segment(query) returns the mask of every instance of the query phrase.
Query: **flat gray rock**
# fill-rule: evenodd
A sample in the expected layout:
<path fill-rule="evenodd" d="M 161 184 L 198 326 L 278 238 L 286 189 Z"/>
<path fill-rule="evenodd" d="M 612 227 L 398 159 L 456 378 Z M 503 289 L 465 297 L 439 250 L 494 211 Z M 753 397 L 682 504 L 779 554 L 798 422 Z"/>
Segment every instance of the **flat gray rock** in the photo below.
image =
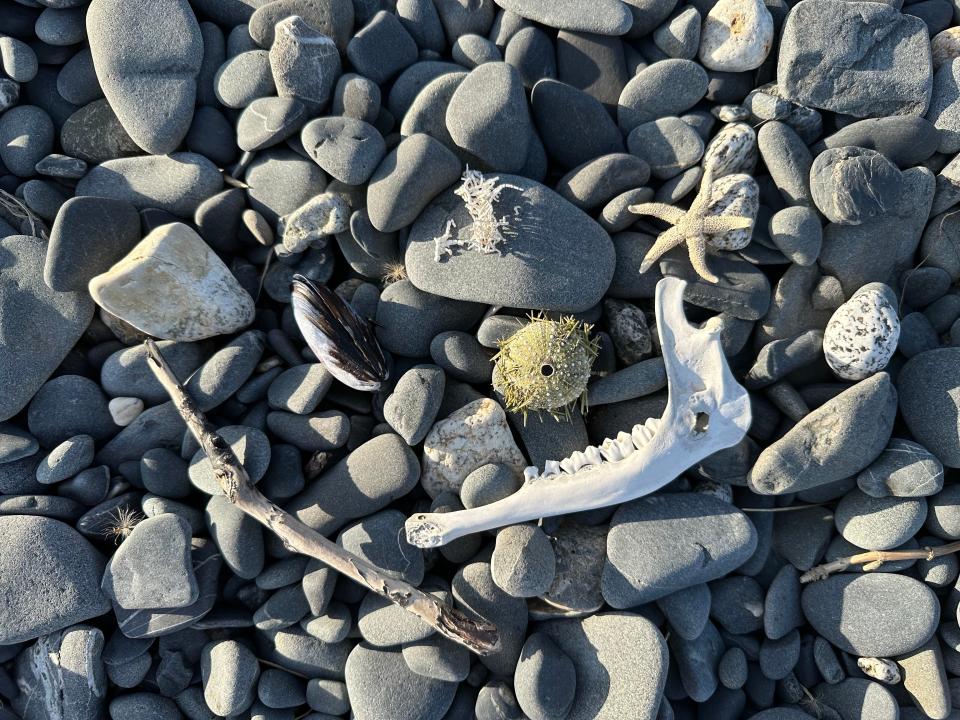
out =
<path fill-rule="evenodd" d="M 576 691 L 576 670 L 571 660 L 546 634 L 534 632 L 528 638 L 523 647 L 514 676 L 514 689 L 519 706 L 531 720 L 549 720 L 556 717 L 565 717 L 572 706 Z"/>
<path fill-rule="evenodd" d="M 256 686 L 260 673 L 260 669 L 256 655 L 245 645 L 234 640 L 223 640 L 205 645 L 201 658 L 201 665 L 206 705 L 216 714 L 222 716 L 236 715 L 248 709 L 253 703 L 256 696 Z"/>
<path fill-rule="evenodd" d="M 12 515 L 0 517 L 0 535 L 3 539 L 5 551 L 0 554 L 0 585 L 3 589 L 4 612 L 0 617 L 0 643 L 7 645 L 34 639 L 109 612 L 110 604 L 108 598 L 100 592 L 99 583 L 105 564 L 103 556 L 73 528 L 59 521 L 37 516 Z"/>
<path fill-rule="evenodd" d="M 516 228 L 516 234 L 504 233 L 507 240 L 498 247 L 499 252 L 485 253 L 459 248 L 437 261 L 435 239 L 443 234 L 451 219 L 460 233 L 473 222 L 461 198 L 450 192 L 444 194 L 425 210 L 411 229 L 405 262 L 411 282 L 421 290 L 445 297 L 520 308 L 540 308 L 576 312 L 592 307 L 601 299 L 612 279 L 615 265 L 614 248 L 606 232 L 586 214 L 540 183 L 519 176 L 501 175 L 498 182 L 518 187 L 504 189 L 494 207 L 496 216 L 505 216 L 509 226 Z"/>
<path fill-rule="evenodd" d="M 577 0 L 496 0 L 497 5 L 508 11 L 551 28 L 562 30 L 579 31 L 604 35 L 622 35 L 629 30 L 633 22 L 633 18 L 627 4 L 614 0 L 601 0 L 585 5 Z"/>
<path fill-rule="evenodd" d="M 613 607 L 628 608 L 661 598 L 683 588 L 719 578 L 735 569 L 750 557 L 757 545 L 757 533 L 749 519 L 735 507 L 712 496 L 696 493 L 652 495 L 623 505 L 614 514 L 607 540 L 607 561 L 604 567 L 602 586 L 604 599 Z M 669 553 L 649 550 L 668 545 L 675 550 Z"/>
<path fill-rule="evenodd" d="M 63 361 L 86 328 L 93 315 L 94 305 L 87 294 L 78 292 L 58 292 L 50 289 L 43 280 L 43 271 L 46 243 L 38 238 L 15 235 L 0 239 L 0 255 L 6 258 L 0 266 L 0 305 L 3 309 L 3 322 L 0 328 L 0 385 L 5 389 L 0 398 L 0 421 L 11 418 L 24 408 L 39 388 Z"/>
<path fill-rule="evenodd" d="M 323 106 L 328 102 L 341 72 L 340 57 L 333 40 L 308 24 L 298 16 L 286 18 L 277 24 L 275 40 L 271 46 L 269 55 L 270 65 L 277 94 L 281 97 L 295 97 L 312 108 Z"/>
<path fill-rule="evenodd" d="M 889 440 L 896 414 L 898 394 L 886 373 L 878 373 L 846 390 L 808 414 L 784 436 L 769 446 L 761 453 L 748 478 L 751 489 L 761 494 L 775 495 L 808 489 L 846 478 L 857 473 L 877 458 Z"/>
<path fill-rule="evenodd" d="M 158 0 L 145 6 L 137 6 L 118 0 L 93 0 L 87 13 L 86 27 L 98 79 L 109 102 L 131 138 L 147 152 L 159 155 L 170 153 L 178 147 L 189 129 L 193 117 L 198 75 L 203 56 L 203 43 L 198 22 L 187 0 Z"/>
<path fill-rule="evenodd" d="M 258 7 L 249 19 L 248 28 L 249 35 L 262 47 L 269 48 L 274 44 L 276 24 L 289 16 L 297 15 L 313 28 L 333 39 L 340 50 L 344 51 L 350 38 L 355 18 L 354 3 L 349 0 L 277 0 L 273 2 L 267 2 Z"/>
<path fill-rule="evenodd" d="M 838 574 L 805 586 L 802 596 L 803 612 L 814 629 L 839 649 L 861 657 L 888 657 L 912 651 L 924 644 L 935 632 L 940 616 L 939 601 L 925 584 L 906 576 L 893 573 L 865 573 L 861 574 Z"/>
<path fill-rule="evenodd" d="M 555 620 L 540 624 L 539 631 L 549 638 L 572 660 L 576 673 L 576 693 L 567 720 L 618 720 L 629 717 L 639 720 L 654 720 L 657 716 L 666 679 L 668 657 L 666 643 L 654 625 L 642 616 L 624 612 L 607 612 L 580 619 Z M 629 643 L 622 641 L 626 637 L 631 638 Z"/>
<path fill-rule="evenodd" d="M 412 447 L 422 441 L 432 426 L 443 399 L 445 380 L 444 372 L 436 365 L 419 365 L 410 369 L 400 377 L 391 395 L 386 398 L 383 409 L 384 418 L 397 433 Z"/>
<path fill-rule="evenodd" d="M 834 3 L 830 0 L 805 0 L 792 8 L 782 29 L 777 70 L 778 88 L 783 97 L 806 106 L 847 114 L 862 118 L 894 115 L 925 114 L 930 100 L 932 83 L 932 64 L 926 23 L 914 16 L 900 13 L 895 7 L 881 3 L 859 2 Z"/>
<path fill-rule="evenodd" d="M 315 119 L 306 124 L 301 132 L 301 141 L 306 152 L 322 169 L 336 179 L 349 185 L 361 185 L 369 179 L 386 153 L 386 145 L 383 138 L 376 128 L 364 121 L 348 117 L 331 116 Z"/>
<path fill-rule="evenodd" d="M 960 438 L 956 431 L 957 421 L 960 416 L 960 407 L 956 399 L 956 390 L 960 383 L 960 348 L 949 347 L 927 351 L 913 357 L 902 368 L 897 381 L 901 399 L 900 410 L 915 439 L 928 449 L 947 467 L 960 467 Z"/>
<path fill-rule="evenodd" d="M 142 156 L 108 160 L 90 170 L 77 184 L 76 195 L 87 195 L 124 200 L 139 208 L 158 208 L 183 218 L 192 218 L 195 211 L 202 201 L 220 191 L 223 184 L 223 179 L 217 167 L 204 156 L 184 151 L 167 156 Z"/>
<path fill-rule="evenodd" d="M 199 590 L 191 560 L 190 527 L 186 521 L 173 514 L 167 513 L 141 521 L 117 549 L 107 565 L 101 587 L 118 605 L 128 610 L 156 608 L 182 608 L 198 600 Z"/>
<path fill-rule="evenodd" d="M 53 150 L 54 126 L 47 112 L 42 108 L 31 105 L 20 105 L 9 110 L 0 117 L 0 159 L 10 171 L 21 178 L 27 178 L 35 175 L 35 166 L 45 156 Z"/>
<path fill-rule="evenodd" d="M 409 544 L 402 529 L 407 516 L 396 510 L 383 510 L 345 528 L 340 534 L 337 541 L 345 550 L 366 560 L 383 571 L 385 575 L 405 581 L 415 586 L 419 585 L 424 579 L 424 559 L 422 550 Z"/>

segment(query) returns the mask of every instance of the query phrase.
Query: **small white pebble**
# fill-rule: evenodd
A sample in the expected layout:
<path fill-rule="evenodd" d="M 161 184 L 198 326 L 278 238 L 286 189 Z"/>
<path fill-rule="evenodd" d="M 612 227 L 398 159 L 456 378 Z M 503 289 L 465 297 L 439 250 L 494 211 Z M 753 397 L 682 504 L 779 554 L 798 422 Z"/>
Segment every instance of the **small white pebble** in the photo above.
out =
<path fill-rule="evenodd" d="M 108 404 L 108 408 L 115 424 L 119 426 L 124 427 L 132 423 L 144 410 L 144 404 L 141 399 L 133 397 L 117 397 L 110 400 Z"/>

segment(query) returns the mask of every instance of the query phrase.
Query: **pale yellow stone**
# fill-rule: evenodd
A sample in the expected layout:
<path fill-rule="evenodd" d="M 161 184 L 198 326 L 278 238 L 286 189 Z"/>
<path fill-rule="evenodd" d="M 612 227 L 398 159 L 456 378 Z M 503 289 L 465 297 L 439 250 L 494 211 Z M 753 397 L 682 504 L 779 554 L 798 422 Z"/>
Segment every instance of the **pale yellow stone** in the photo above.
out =
<path fill-rule="evenodd" d="M 942 65 L 960 56 L 960 27 L 950 27 L 935 35 L 931 40 L 933 67 L 935 71 Z"/>
<path fill-rule="evenodd" d="M 157 338 L 181 341 L 194 341 L 239 330 L 254 321 L 254 301 L 219 258 L 197 233 L 183 223 L 172 223 L 155 229 L 135 246 L 130 253 L 106 272 L 93 278 L 89 284 L 90 294 L 100 307 L 141 331 Z"/>
<path fill-rule="evenodd" d="M 519 476 L 527 464 L 525 458 L 515 442 L 507 422 L 505 412 L 497 402 L 486 397 L 471 402 L 434 425 L 425 438 L 422 462 L 421 484 L 432 498 L 444 491 L 458 493 L 467 475 L 481 466 L 490 463 L 501 463 L 513 468 Z"/>

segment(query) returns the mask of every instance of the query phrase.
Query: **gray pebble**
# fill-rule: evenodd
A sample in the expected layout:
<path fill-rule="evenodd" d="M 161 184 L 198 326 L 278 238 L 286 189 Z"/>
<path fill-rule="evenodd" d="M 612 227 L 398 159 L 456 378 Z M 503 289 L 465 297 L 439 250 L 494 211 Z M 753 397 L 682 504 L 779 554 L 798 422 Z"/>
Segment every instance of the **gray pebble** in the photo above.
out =
<path fill-rule="evenodd" d="M 375 123 L 380 114 L 381 104 L 381 94 L 379 86 L 370 79 L 354 73 L 345 73 L 339 78 L 334 93 L 331 114 L 354 118 L 371 124 Z"/>
<path fill-rule="evenodd" d="M 214 91 L 219 102 L 226 107 L 234 109 L 245 109 L 258 99 L 264 99 L 275 93 L 275 84 L 271 69 L 269 54 L 266 50 L 255 49 L 247 51 L 231 57 L 222 64 L 214 76 Z"/>
<path fill-rule="evenodd" d="M 257 695 L 261 703 L 270 709 L 281 709 L 298 707 L 306 702 L 306 688 L 303 680 L 288 672 L 274 668 L 268 668 L 261 673 L 257 688 Z"/>
<path fill-rule="evenodd" d="M 381 10 L 364 26 L 357 31 L 347 46 L 347 56 L 357 72 L 379 84 L 385 83 L 417 60 L 417 44 L 394 13 Z"/>
<path fill-rule="evenodd" d="M 279 143 L 296 133 L 307 116 L 306 106 L 295 97 L 262 97 L 254 100 L 245 107 L 237 122 L 237 144 L 241 150 L 251 152 L 263 149 Z"/>
<path fill-rule="evenodd" d="M 950 393 L 960 382 L 956 379 L 960 370 L 960 348 L 943 348 L 920 353 L 909 360 L 900 371 L 897 382 L 900 393 L 900 410 L 915 439 L 928 449 L 947 467 L 960 466 L 960 440 L 954 432 L 949 432 L 947 427 L 960 412 Z"/>
<path fill-rule="evenodd" d="M 326 394 L 334 379 L 321 363 L 308 363 L 295 366 L 284 371 L 269 385 L 268 400 L 271 408 L 282 410 L 301 415 L 312 413 Z"/>
<path fill-rule="evenodd" d="M 446 39 L 435 4 L 431 1 L 421 0 L 399 0 L 396 4 L 396 13 L 401 23 L 422 50 L 430 50 L 440 53 L 446 48 Z"/>
<path fill-rule="evenodd" d="M 779 380 L 793 372 L 816 362 L 822 357 L 823 332 L 818 330 L 809 330 L 793 338 L 772 341 L 761 348 L 756 361 L 745 377 L 745 386 L 751 389 L 755 389 L 766 386 Z"/>
<path fill-rule="evenodd" d="M 250 330 L 239 335 L 220 350 L 213 354 L 185 383 L 185 389 L 202 411 L 208 411 L 222 404 L 242 386 L 253 372 L 260 359 L 265 346 L 265 336 L 260 330 Z"/>
<path fill-rule="evenodd" d="M 386 153 L 386 146 L 380 133 L 372 126 L 363 121 L 348 117 L 326 117 L 310 121 L 302 130 L 301 140 L 307 153 L 320 167 L 334 178 L 350 185 L 361 185 L 369 179 Z"/>
<path fill-rule="evenodd" d="M 524 713 L 532 720 L 545 720 L 566 716 L 574 701 L 576 690 L 576 671 L 572 661 L 547 635 L 533 632 L 523 646 L 513 679 L 516 698 Z"/>
<path fill-rule="evenodd" d="M 785 678 L 792 672 L 800 658 L 801 646 L 801 639 L 798 630 L 794 629 L 782 638 L 774 640 L 765 637 L 762 643 L 759 655 L 759 663 L 761 671 L 766 678 L 773 680 L 781 680 Z"/>
<path fill-rule="evenodd" d="M 253 619 L 254 626 L 259 630 L 266 631 L 281 629 L 297 624 L 309 614 L 310 607 L 301 584 L 296 584 L 278 589 L 254 612 Z"/>
<path fill-rule="evenodd" d="M 29 105 L 20 105 L 9 110 L 0 117 L 0 158 L 9 171 L 22 178 L 32 177 L 35 173 L 35 165 L 53 150 L 54 126 L 48 114 L 40 107 Z"/>
<path fill-rule="evenodd" d="M 37 481 L 45 485 L 56 484 L 73 476 L 90 466 L 94 457 L 94 439 L 88 435 L 76 435 L 62 442 L 43 458 L 37 468 Z"/>
<path fill-rule="evenodd" d="M 403 528 L 406 516 L 397 510 L 383 510 L 347 527 L 341 532 L 337 541 L 345 550 L 366 560 L 380 569 L 388 576 L 405 581 L 416 586 L 422 582 L 424 573 L 423 552 L 407 542 Z"/>
<path fill-rule="evenodd" d="M 500 6 L 519 15 L 552 28 L 608 35 L 622 35 L 630 28 L 633 18 L 626 5 L 609 0 L 601 0 L 586 8 L 575 0 L 560 0 L 550 3 L 544 3 L 537 0 L 503 0 Z"/>
<path fill-rule="evenodd" d="M 786 207 L 772 215 L 769 225 L 770 238 L 779 250 L 794 263 L 805 266 L 812 265 L 820 254 L 823 238 L 823 233 L 819 218 L 813 208 L 802 206 Z"/>
<path fill-rule="evenodd" d="M 247 579 L 253 579 L 262 571 L 264 562 L 264 545 L 261 527 L 254 519 L 237 508 L 223 495 L 214 495 L 207 502 L 205 516 L 208 529 L 212 538 L 221 552 L 224 562 L 236 576 Z"/>
<path fill-rule="evenodd" d="M 862 574 L 839 574 L 805 586 L 802 597 L 803 611 L 811 625 L 837 648 L 855 655 L 865 657 L 887 657 L 916 650 L 934 634 L 939 618 L 939 606 L 935 596 L 925 585 L 911 578 L 893 573 L 866 573 Z"/>
<path fill-rule="evenodd" d="M 147 451 L 143 456 L 140 462 L 140 479 L 143 487 L 152 493 L 168 498 L 183 498 L 188 496 L 192 490 L 188 473 L 188 463 L 176 453 L 164 448 L 154 448 Z"/>
<path fill-rule="evenodd" d="M 721 658 L 717 669 L 718 679 L 723 686 L 729 689 L 739 689 L 747 682 L 748 667 L 747 658 L 743 650 L 735 646 L 727 649 Z"/>
<path fill-rule="evenodd" d="M 86 40 L 84 21 L 85 14 L 82 8 L 62 8 L 48 7 L 42 11 L 35 24 L 35 31 L 39 40 L 52 46 L 71 46 Z"/>
<path fill-rule="evenodd" d="M 151 406 L 168 400 L 169 396 L 155 376 L 149 366 L 146 348 L 140 344 L 114 352 L 101 367 L 100 382 L 107 394 L 113 397 L 138 397 Z M 178 378 L 186 379 L 203 363 L 205 354 L 199 344 L 159 340 L 156 345 Z"/>
<path fill-rule="evenodd" d="M 339 643 L 333 644 L 323 643 L 295 627 L 280 630 L 258 633 L 258 657 L 275 663 L 288 670 L 310 677 L 326 677 L 342 679 L 344 664 L 351 647 L 350 643 Z"/>
<path fill-rule="evenodd" d="M 384 349 L 396 354 L 411 357 L 426 357 L 429 353 L 430 343 L 437 334 L 450 330 L 465 330 L 473 326 L 482 314 L 482 306 L 476 303 L 453 300 L 420 290 L 408 280 L 401 280 L 388 286 L 381 295 L 375 322 L 377 337 Z"/>
<path fill-rule="evenodd" d="M 425 639 L 404 644 L 402 648 L 402 655 L 409 669 L 418 675 L 443 681 L 458 682 L 466 679 L 469 673 L 471 657 L 467 649 L 447 638 L 435 634 Z"/>
<path fill-rule="evenodd" d="M 930 122 L 919 116 L 910 114 L 871 118 L 854 122 L 838 130 L 812 147 L 813 151 L 819 153 L 825 148 L 834 148 L 848 146 L 855 146 L 871 149 L 881 153 L 901 168 L 911 167 L 924 161 L 937 150 L 940 135 Z"/>
<path fill-rule="evenodd" d="M 671 636 L 669 643 L 670 653 L 676 663 L 679 679 L 683 689 L 692 700 L 702 703 L 711 697 L 717 689 L 719 680 L 716 672 L 725 649 L 723 640 L 715 626 L 708 622 L 702 634 L 693 640 L 687 640 L 677 635 Z"/>
<path fill-rule="evenodd" d="M 347 713 L 350 708 L 350 704 L 345 683 L 338 681 L 315 678 L 308 680 L 306 688 L 306 701 L 310 708 L 318 713 L 325 713 L 329 715 L 341 715 Z"/>
<path fill-rule="evenodd" d="M 331 602 L 323 615 L 306 617 L 301 620 L 301 627 L 310 634 L 323 642 L 332 643 L 340 642 L 348 636 L 352 628 L 352 614 L 348 606 L 338 602 Z"/>
<path fill-rule="evenodd" d="M 530 26 L 522 28 L 511 37 L 504 50 L 504 60 L 516 69 L 525 88 L 529 90 L 541 79 L 555 79 L 557 75 L 556 59 L 554 46 L 549 37 L 543 30 L 537 27 Z"/>
<path fill-rule="evenodd" d="M 960 489 L 952 485 L 948 485 L 938 493 L 930 498 L 928 502 L 928 514 L 926 524 L 926 529 L 938 537 L 949 540 L 960 539 Z"/>
<path fill-rule="evenodd" d="M 451 377 L 457 380 L 476 384 L 490 382 L 493 366 L 490 353 L 479 343 L 474 335 L 460 331 L 448 331 L 439 334 L 431 341 L 430 352 L 432 359 Z"/>
<path fill-rule="evenodd" d="M 315 0 L 281 0 L 275 4 L 267 3 L 256 9 L 249 20 L 249 35 L 262 47 L 269 48 L 275 43 L 275 25 L 289 16 L 297 15 L 311 27 L 333 39 L 341 52 L 345 50 L 353 28 L 355 15 L 354 4 L 351 0 L 333 0 L 328 2 Z"/>
<path fill-rule="evenodd" d="M 341 447 L 346 443 L 350 428 L 350 422 L 342 412 L 329 410 L 305 415 L 299 415 L 283 412 L 272 412 L 267 415 L 267 425 L 276 436 L 302 450 L 308 451 L 329 450 Z"/>
<path fill-rule="evenodd" d="M 123 720 L 134 717 L 143 720 L 179 720 L 182 716 L 173 700 L 151 692 L 137 692 L 115 697 L 110 701 L 109 710 L 111 720 Z"/>
<path fill-rule="evenodd" d="M 499 48 L 490 40 L 475 34 L 469 34 L 458 37 L 451 50 L 451 55 L 454 61 L 471 69 L 486 63 L 499 62 L 503 59 Z"/>
<path fill-rule="evenodd" d="M 895 698 L 882 684 L 862 678 L 850 677 L 834 685 L 824 684 L 817 687 L 816 691 L 821 702 L 836 711 L 839 717 L 853 717 L 855 712 L 877 720 L 897 720 L 901 715 Z"/>
<path fill-rule="evenodd" d="M 764 596 L 762 587 L 751 577 L 731 575 L 710 583 L 711 601 L 710 616 L 721 628 L 733 634 L 741 635 L 755 632 L 763 627 Z"/>
<path fill-rule="evenodd" d="M 0 465 L 10 463 L 34 455 L 39 449 L 39 442 L 33 435 L 11 423 L 0 423 Z"/>
<path fill-rule="evenodd" d="M 437 416 L 443 397 L 445 382 L 445 375 L 441 369 L 432 365 L 417 365 L 406 372 L 398 381 L 393 392 L 385 401 L 383 411 L 386 422 L 410 445 L 415 445 L 423 440 Z"/>
<path fill-rule="evenodd" d="M 419 461 L 399 435 L 384 434 L 367 441 L 308 486 L 305 491 L 288 502 L 285 508 L 321 534 L 330 534 L 352 519 L 369 515 L 409 492 L 416 485 L 420 475 Z"/>
<path fill-rule="evenodd" d="M 934 495 L 940 491 L 943 486 L 943 467 L 937 458 L 919 444 L 905 439 L 892 438 L 887 447 L 873 463 L 857 475 L 857 484 L 864 493 L 876 497 L 920 497 Z"/>
<path fill-rule="evenodd" d="M 0 65 L 5 73 L 10 79 L 19 83 L 28 83 L 37 75 L 38 63 L 36 55 L 30 46 L 14 37 L 6 36 L 0 39 Z"/>
<path fill-rule="evenodd" d="M 896 207 L 901 193 L 901 174 L 897 167 L 877 151 L 853 147 L 826 150 L 816 157 L 810 169 L 810 184 L 813 200 L 818 208 L 831 222 L 850 225 L 859 225 L 870 220 L 884 217 L 891 209 Z"/>
<path fill-rule="evenodd" d="M 711 604 L 711 592 L 709 586 L 705 583 L 701 583 L 679 590 L 657 600 L 657 606 L 666 617 L 670 625 L 671 630 L 687 640 L 692 640 L 700 636 L 704 630 L 709 619 Z"/>
<path fill-rule="evenodd" d="M 700 65 L 688 59 L 668 59 L 653 63 L 639 72 L 625 85 L 619 99 L 617 110 L 618 125 L 625 134 L 640 125 L 666 116 L 678 116 L 695 105 L 706 93 L 708 81 L 707 74 Z"/>
<path fill-rule="evenodd" d="M 223 716 L 234 715 L 247 710 L 254 701 L 256 685 L 260 670 L 257 658 L 251 650 L 244 645 L 234 640 L 223 640 L 218 642 L 214 642 L 204 647 L 201 662 L 205 699 L 208 706 L 215 714 Z"/>
<path fill-rule="evenodd" d="M 187 522 L 173 514 L 164 514 L 140 521 L 115 552 L 107 565 L 102 582 L 102 590 L 121 607 L 128 610 L 159 608 L 182 608 L 194 603 L 199 598 L 199 590 L 191 559 L 191 529 Z"/>
<path fill-rule="evenodd" d="M 254 428 L 237 425 L 218 427 L 219 434 L 230 447 L 247 472 L 251 482 L 256 483 L 264 476 L 270 462 L 271 450 L 269 441 L 263 432 Z M 210 459 L 202 449 L 196 451 L 192 456 L 188 470 L 189 479 L 193 486 L 210 495 L 224 495 L 223 491 L 215 474 Z"/>
<path fill-rule="evenodd" d="M 646 162 L 632 154 L 618 153 L 599 157 L 571 170 L 555 186 L 555 191 L 570 202 L 583 210 L 591 210 L 606 203 L 614 197 L 632 188 L 637 188 L 649 181 L 650 169 Z"/>
<path fill-rule="evenodd" d="M 535 84 L 531 97 L 531 104 L 534 121 L 548 156 L 564 169 L 573 168 L 601 155 L 623 152 L 624 144 L 619 130 L 602 104 L 588 94 L 569 85 L 546 77 Z M 569 122 L 569 117 L 577 117 L 581 120 L 577 123 Z"/>
<path fill-rule="evenodd" d="M 333 39 L 307 23 L 299 15 L 282 19 L 276 26 L 276 37 L 270 48 L 269 61 L 277 94 L 281 97 L 295 97 L 314 109 L 323 106 L 329 101 L 341 72 L 340 56 Z"/>
<path fill-rule="evenodd" d="M 915 312 L 905 315 L 901 320 L 900 336 L 897 349 L 903 356 L 910 358 L 921 353 L 936 349 L 940 346 L 939 337 L 928 319 L 922 313 Z"/>
<path fill-rule="evenodd" d="M 763 618 L 764 633 L 768 639 L 779 639 L 785 636 L 792 630 L 803 626 L 804 622 L 800 604 L 801 586 L 797 569 L 790 564 L 786 564 L 776 574 L 767 589 L 764 601 Z"/>
<path fill-rule="evenodd" d="M 491 559 L 491 571 L 494 583 L 512 597 L 532 597 L 541 595 L 549 589 L 554 579 L 555 571 L 555 555 L 549 539 L 538 526 L 531 524 L 518 524 L 501 529 L 497 534 L 496 544 Z"/>
<path fill-rule="evenodd" d="M 700 160 L 704 150 L 703 141 L 693 128 L 678 118 L 670 116 L 637 125 L 626 138 L 629 151 L 645 160 L 650 166 L 652 176 L 663 180 L 671 178 Z"/>
<path fill-rule="evenodd" d="M 960 64 L 954 59 L 939 67 L 934 74 L 930 104 L 925 117 L 939 132 L 938 152 L 949 154 L 953 154 L 960 150 L 960 87 L 957 82 L 960 78 Z"/>

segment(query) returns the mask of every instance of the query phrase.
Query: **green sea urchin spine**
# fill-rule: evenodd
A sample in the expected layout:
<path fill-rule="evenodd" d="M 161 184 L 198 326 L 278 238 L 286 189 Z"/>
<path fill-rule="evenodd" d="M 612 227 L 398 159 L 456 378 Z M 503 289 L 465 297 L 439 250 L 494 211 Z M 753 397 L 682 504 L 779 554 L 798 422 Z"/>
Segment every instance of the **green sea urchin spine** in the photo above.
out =
<path fill-rule="evenodd" d="M 570 407 L 579 400 L 582 409 L 586 410 L 586 390 L 593 363 L 599 351 L 599 344 L 590 338 L 591 325 L 585 324 L 572 317 L 564 317 L 557 321 L 550 320 L 542 316 L 531 316 L 531 322 L 500 343 L 500 350 L 494 357 L 493 386 L 502 396 L 508 410 L 525 414 L 530 411 L 547 411 L 556 416 L 569 416 Z"/>

